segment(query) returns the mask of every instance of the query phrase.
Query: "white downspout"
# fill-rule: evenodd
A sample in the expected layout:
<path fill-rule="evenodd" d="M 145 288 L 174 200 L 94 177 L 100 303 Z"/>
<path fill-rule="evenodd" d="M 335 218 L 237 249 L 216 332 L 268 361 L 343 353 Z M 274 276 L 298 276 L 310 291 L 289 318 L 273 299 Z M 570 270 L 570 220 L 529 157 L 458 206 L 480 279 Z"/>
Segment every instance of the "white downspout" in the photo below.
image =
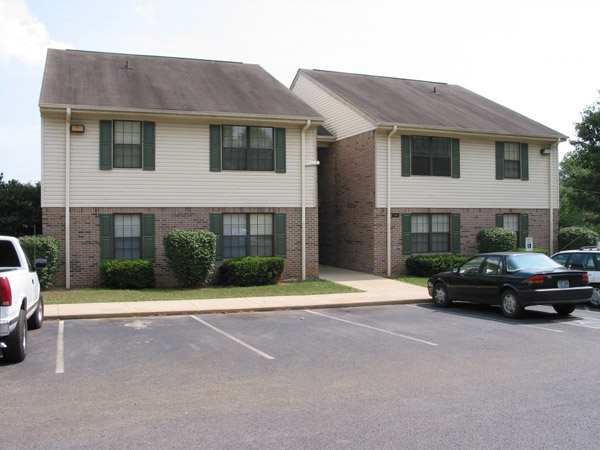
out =
<path fill-rule="evenodd" d="M 70 269 L 71 258 L 70 251 L 70 152 L 71 148 L 70 134 L 71 108 L 67 106 L 66 113 L 66 122 L 65 131 L 66 135 L 65 144 L 65 270 L 66 276 L 65 285 L 66 289 L 70 289 L 71 278 Z"/>
<path fill-rule="evenodd" d="M 550 158 L 549 169 L 550 180 L 549 211 L 549 252 L 551 256 L 554 252 L 553 246 L 554 228 L 553 200 L 554 198 L 554 185 L 553 181 L 554 179 L 553 160 L 554 156 L 551 152 Z M 556 157 L 558 163 L 558 150 L 560 139 L 558 139 L 556 143 Z"/>
<path fill-rule="evenodd" d="M 311 124 L 311 120 L 307 120 L 306 124 L 301 131 L 301 216 L 302 214 L 301 222 L 302 244 L 301 242 L 302 254 L 302 280 L 306 280 L 306 182 L 305 178 L 306 170 L 305 166 L 306 162 L 306 140 L 305 133 Z"/>
<path fill-rule="evenodd" d="M 391 147 L 392 137 L 397 131 L 397 127 L 395 124 L 393 130 L 387 135 L 387 189 L 386 200 L 387 204 L 386 208 L 387 220 L 386 226 L 387 240 L 386 246 L 387 256 L 387 276 L 390 277 L 391 273 L 392 260 L 391 255 L 391 245 L 392 247 L 391 238 L 391 179 L 392 175 L 391 164 Z"/>

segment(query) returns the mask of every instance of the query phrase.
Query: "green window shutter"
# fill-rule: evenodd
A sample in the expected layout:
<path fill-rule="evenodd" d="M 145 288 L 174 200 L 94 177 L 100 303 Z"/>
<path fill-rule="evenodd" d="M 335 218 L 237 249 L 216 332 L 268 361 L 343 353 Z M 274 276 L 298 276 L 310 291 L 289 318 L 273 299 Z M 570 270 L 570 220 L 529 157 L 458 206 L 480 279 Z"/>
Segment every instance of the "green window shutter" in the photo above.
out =
<path fill-rule="evenodd" d="M 276 173 L 286 173 L 286 128 L 275 128 L 275 161 Z"/>
<path fill-rule="evenodd" d="M 219 260 L 223 259 L 222 244 L 223 230 L 222 232 L 223 227 L 222 222 L 222 213 L 210 213 L 210 231 L 216 235 L 216 259 Z"/>
<path fill-rule="evenodd" d="M 504 220 L 503 215 L 502 213 L 498 213 L 497 215 L 496 213 L 496 227 L 499 228 L 503 228 L 504 226 Z"/>
<path fill-rule="evenodd" d="M 408 178 L 411 174 L 411 163 L 410 140 L 410 136 L 406 135 L 401 135 L 401 175 Z"/>
<path fill-rule="evenodd" d="M 456 213 L 452 215 L 452 253 L 458 254 L 461 250 L 461 233 L 460 214 Z"/>
<path fill-rule="evenodd" d="M 281 257 L 285 258 L 287 253 L 286 248 L 286 214 L 282 213 L 278 214 L 275 214 L 275 256 Z"/>
<path fill-rule="evenodd" d="M 520 242 L 518 243 L 520 248 L 525 248 L 526 241 L 526 237 L 528 237 L 529 233 L 529 215 L 527 214 L 521 214 L 520 217 L 520 238 Z"/>
<path fill-rule="evenodd" d="M 452 178 L 460 178 L 460 139 L 451 139 L 452 159 Z"/>
<path fill-rule="evenodd" d="M 113 218 L 112 214 L 100 214 L 100 251 L 101 261 L 113 259 Z"/>
<path fill-rule="evenodd" d="M 210 125 L 209 136 L 210 142 L 209 146 L 210 160 L 210 171 L 214 171 L 221 172 L 221 125 Z"/>
<path fill-rule="evenodd" d="M 101 170 L 108 170 L 112 169 L 112 121 L 106 120 L 101 120 L 99 127 L 99 166 Z"/>
<path fill-rule="evenodd" d="M 142 214 L 142 258 L 154 261 L 155 253 L 155 247 L 154 243 L 155 239 L 155 235 L 154 214 Z"/>
<path fill-rule="evenodd" d="M 155 170 L 155 122 L 143 122 L 143 170 L 147 170 L 151 171 Z"/>
<path fill-rule="evenodd" d="M 403 254 L 412 254 L 411 247 L 411 214 L 402 214 L 402 240 Z"/>
<path fill-rule="evenodd" d="M 500 180 L 504 179 L 504 142 L 496 142 L 496 179 Z"/>
<path fill-rule="evenodd" d="M 528 144 L 526 143 L 521 143 L 520 145 L 521 161 L 521 179 L 525 181 L 529 180 L 529 175 L 528 152 Z"/>

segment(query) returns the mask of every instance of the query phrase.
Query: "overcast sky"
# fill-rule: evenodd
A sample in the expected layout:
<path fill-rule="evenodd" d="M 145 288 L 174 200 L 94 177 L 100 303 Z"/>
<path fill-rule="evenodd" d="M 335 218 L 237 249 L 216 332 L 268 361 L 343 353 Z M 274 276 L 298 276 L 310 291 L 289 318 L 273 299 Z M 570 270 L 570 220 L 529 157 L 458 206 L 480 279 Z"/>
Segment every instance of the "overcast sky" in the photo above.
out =
<path fill-rule="evenodd" d="M 599 0 L 410 0 L 102 0 L 0 0 L 0 168 L 5 180 L 16 179 L 26 183 L 41 180 L 40 120 L 38 103 L 47 47 L 110 52 L 185 57 L 259 64 L 288 88 L 299 68 L 328 70 L 442 82 L 459 85 L 519 112 L 572 138 L 575 134 L 574 123 L 580 121 L 582 111 L 600 96 L 600 59 L 598 55 L 598 30 L 600 14 Z M 571 148 L 567 142 L 560 145 L 561 156 Z"/>

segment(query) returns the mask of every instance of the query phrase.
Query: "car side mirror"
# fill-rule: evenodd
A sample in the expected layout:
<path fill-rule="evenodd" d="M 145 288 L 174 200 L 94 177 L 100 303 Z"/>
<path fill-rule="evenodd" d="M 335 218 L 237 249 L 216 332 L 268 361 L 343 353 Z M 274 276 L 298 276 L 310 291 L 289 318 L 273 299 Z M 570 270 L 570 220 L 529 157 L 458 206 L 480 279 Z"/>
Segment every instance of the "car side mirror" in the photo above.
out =
<path fill-rule="evenodd" d="M 36 260 L 35 258 L 34 265 L 35 269 L 43 269 L 47 267 L 47 259 L 43 258 L 37 258 Z"/>

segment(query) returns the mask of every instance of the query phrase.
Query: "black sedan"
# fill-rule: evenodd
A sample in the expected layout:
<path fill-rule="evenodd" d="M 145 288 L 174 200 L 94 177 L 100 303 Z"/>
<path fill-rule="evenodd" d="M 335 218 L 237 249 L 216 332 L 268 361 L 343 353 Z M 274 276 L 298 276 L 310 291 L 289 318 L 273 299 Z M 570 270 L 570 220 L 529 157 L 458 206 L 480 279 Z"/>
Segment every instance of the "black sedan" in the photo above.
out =
<path fill-rule="evenodd" d="M 556 312 L 562 315 L 568 315 L 573 312 L 577 304 L 589 301 L 594 289 L 588 285 L 588 275 L 586 271 L 568 269 L 541 253 L 502 252 L 479 254 L 472 257 L 451 271 L 434 275 L 428 281 L 428 290 L 436 306 L 447 307 L 455 300 L 501 306 L 504 315 L 511 318 L 520 317 L 525 307 L 533 305 L 552 305 Z"/>

